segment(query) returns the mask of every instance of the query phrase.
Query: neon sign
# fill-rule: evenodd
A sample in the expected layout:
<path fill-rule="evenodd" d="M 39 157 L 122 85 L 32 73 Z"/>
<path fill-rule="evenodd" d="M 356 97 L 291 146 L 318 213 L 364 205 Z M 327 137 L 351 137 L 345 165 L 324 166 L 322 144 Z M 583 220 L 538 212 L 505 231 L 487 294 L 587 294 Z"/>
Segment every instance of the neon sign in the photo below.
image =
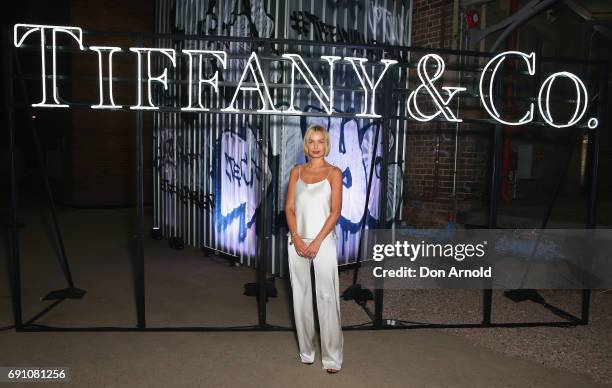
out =
<path fill-rule="evenodd" d="M 342 60 L 349 63 L 358 80 L 363 97 L 362 112 L 354 113 L 354 117 L 373 118 L 382 117 L 376 111 L 375 102 L 381 81 L 390 68 L 399 62 L 391 59 L 382 59 L 379 63 L 383 67 L 377 76 L 366 71 L 367 58 L 330 56 L 321 56 L 320 60 L 327 63 L 329 70 L 329 85 L 325 88 L 315 76 L 311 69 L 299 54 L 288 53 L 282 54 L 281 58 L 290 62 L 291 68 L 289 83 L 290 101 L 288 108 L 281 110 L 275 106 L 265 75 L 256 52 L 252 52 L 247 60 L 229 104 L 219 111 L 240 113 L 241 109 L 235 106 L 240 93 L 255 92 L 259 98 L 261 108 L 256 112 L 291 115 L 307 115 L 294 107 L 296 76 L 300 75 L 327 115 L 333 116 L 334 86 L 333 76 L 335 64 Z M 463 121 L 451 109 L 452 104 L 466 88 L 454 86 L 437 87 L 434 82 L 444 76 L 445 64 L 443 58 L 436 54 L 426 54 L 417 63 L 417 72 L 420 83 L 409 95 L 406 105 L 410 118 L 422 122 L 430 121 L 441 115 L 449 122 Z M 559 128 L 577 125 L 585 115 L 589 99 L 586 87 L 582 80 L 573 73 L 562 71 L 550 74 L 540 86 L 536 100 L 539 114 L 548 125 Z M 56 37 L 58 33 L 66 34 L 76 41 L 80 50 L 87 50 L 83 47 L 82 30 L 78 27 L 28 24 L 15 24 L 13 42 L 15 47 L 20 48 L 29 36 L 37 32 L 40 36 L 40 44 L 42 101 L 31 106 L 46 108 L 57 107 L 66 108 L 70 105 L 60 102 L 57 85 Z M 485 66 L 479 80 L 479 95 L 483 106 L 492 119 L 502 124 L 516 126 L 533 122 L 536 104 L 531 103 L 523 116 L 513 121 L 502 117 L 494 102 L 494 88 L 501 65 L 510 57 L 519 57 L 526 65 L 529 76 L 535 76 L 536 54 L 516 51 L 507 51 L 494 56 Z M 223 51 L 207 50 L 184 50 L 180 53 L 187 56 L 189 65 L 188 94 L 188 105 L 180 110 L 202 112 L 211 110 L 202 102 L 202 94 L 205 86 L 214 94 L 219 94 L 219 69 L 209 78 L 204 78 L 202 61 L 205 56 L 214 58 L 220 65 L 221 69 L 227 69 L 227 53 Z M 151 65 L 152 54 L 163 55 L 169 59 L 171 69 L 176 67 L 177 51 L 169 48 L 132 47 L 128 50 L 137 54 L 138 102 L 128 108 L 134 110 L 158 110 L 152 99 L 152 82 L 158 82 L 168 90 L 168 67 L 164 67 L 161 75 L 153 75 Z M 91 46 L 87 49 L 98 53 L 100 102 L 90 107 L 94 109 L 119 109 L 124 106 L 115 104 L 112 85 L 112 72 L 113 54 L 124 51 L 119 47 L 109 46 Z M 574 112 L 568 121 L 559 123 L 552 116 L 550 104 L 551 89 L 556 80 L 566 78 L 573 83 L 576 95 Z M 50 30 L 52 38 L 52 73 L 51 77 L 53 102 L 47 100 L 46 40 L 45 36 Z M 103 56 L 108 52 L 108 84 L 106 93 L 111 104 L 105 103 L 103 67 Z M 424 113 L 419 107 L 419 100 L 425 98 L 432 101 L 436 112 Z M 146 72 L 147 99 L 144 105 L 142 63 L 146 59 Z M 597 128 L 598 120 L 591 117 L 586 123 L 589 128 Z M 485 78 L 490 72 L 488 83 Z"/>
<path fill-rule="evenodd" d="M 493 67 L 491 78 L 488 87 L 488 97 L 485 99 L 484 84 L 484 77 L 481 77 L 479 84 L 479 92 L 483 105 L 491 117 L 501 123 L 512 126 L 522 125 L 530 122 L 533 120 L 534 108 L 534 104 L 531 102 L 529 111 L 519 120 L 514 122 L 503 120 L 495 107 L 494 100 L 493 102 L 494 94 L 493 89 L 497 72 L 504 61 L 511 55 L 519 55 L 527 64 L 529 76 L 535 75 L 535 53 L 527 54 L 516 51 L 509 51 L 497 55 L 490 60 L 484 68 L 483 74 L 487 73 L 490 68 Z"/>
<path fill-rule="evenodd" d="M 42 87 L 42 101 L 31 105 L 34 107 L 68 107 L 68 105 L 60 103 L 58 99 L 57 80 L 56 36 L 58 32 L 62 32 L 68 34 L 76 40 L 81 50 L 85 50 L 82 43 L 82 30 L 77 27 L 58 26 L 48 25 L 22 24 L 16 24 L 14 27 L 14 37 L 13 42 L 15 47 L 21 47 L 28 36 L 35 32 L 40 32 L 41 69 Z M 46 68 L 45 31 L 52 30 L 52 59 L 53 69 L 52 74 L 53 96 L 54 104 L 47 103 L 46 79 L 47 77 Z M 26 30 L 20 38 L 18 32 L 21 30 Z"/>
<path fill-rule="evenodd" d="M 441 112 L 448 121 L 457 122 L 463 121 L 455 116 L 448 106 L 454 95 L 459 92 L 467 89 L 463 87 L 442 87 L 447 92 L 448 98 L 444 100 L 435 86 L 432 82 L 442 77 L 445 67 L 443 59 L 438 54 L 427 54 L 420 59 L 417 66 L 418 75 L 421 83 L 409 96 L 407 105 L 410 115 L 415 119 L 422 122 L 429 121 L 437 117 Z M 422 87 L 431 97 L 438 109 L 436 113 L 429 115 L 423 113 L 419 110 L 416 98 Z M 436 71 L 432 77 L 427 74 L 427 62 L 432 58 L 436 63 Z"/>
<path fill-rule="evenodd" d="M 122 51 L 122 49 L 118 47 L 108 46 L 90 46 L 89 49 L 98 53 L 99 63 L 99 82 L 100 100 L 99 104 L 95 105 L 91 105 L 91 108 L 96 109 L 117 109 L 122 108 L 122 106 L 116 105 L 113 98 L 112 79 L 112 57 L 114 53 Z M 109 51 L 108 62 L 108 78 L 109 82 L 108 89 L 109 98 L 112 104 L 108 105 L 104 104 L 103 83 L 103 62 L 102 51 Z M 44 81 L 43 84 L 44 87 Z"/>

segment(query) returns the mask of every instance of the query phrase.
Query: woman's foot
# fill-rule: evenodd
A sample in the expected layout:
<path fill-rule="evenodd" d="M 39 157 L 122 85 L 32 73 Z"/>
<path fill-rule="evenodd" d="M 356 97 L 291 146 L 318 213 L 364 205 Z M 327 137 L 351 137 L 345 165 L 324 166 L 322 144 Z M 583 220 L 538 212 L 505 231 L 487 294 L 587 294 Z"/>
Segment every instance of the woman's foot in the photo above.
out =
<path fill-rule="evenodd" d="M 326 368 L 327 373 L 334 374 L 332 373 L 337 373 L 339 370 L 331 368 L 327 369 Z"/>

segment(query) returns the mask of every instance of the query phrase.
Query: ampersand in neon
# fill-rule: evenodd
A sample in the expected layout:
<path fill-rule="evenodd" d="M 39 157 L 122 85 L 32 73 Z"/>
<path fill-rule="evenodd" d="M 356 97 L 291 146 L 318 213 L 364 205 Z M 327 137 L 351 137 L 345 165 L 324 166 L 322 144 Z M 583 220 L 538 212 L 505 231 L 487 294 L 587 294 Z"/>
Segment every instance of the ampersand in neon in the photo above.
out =
<path fill-rule="evenodd" d="M 424 122 L 429 121 L 436 117 L 441 113 L 448 121 L 457 122 L 462 122 L 462 119 L 456 117 L 456 116 L 448 106 L 451 100 L 456 93 L 467 89 L 463 87 L 441 87 L 448 95 L 446 99 L 443 98 L 434 84 L 435 81 L 441 77 L 445 69 L 445 64 L 443 59 L 437 54 L 427 54 L 420 59 L 417 66 L 417 71 L 421 84 L 415 90 L 411 92 L 408 98 L 407 105 L 409 113 L 415 120 Z M 438 108 L 436 112 L 429 115 L 422 112 L 418 107 L 416 100 L 417 94 L 419 94 L 422 88 L 426 90 Z M 436 69 L 434 74 L 430 76 L 427 72 L 427 62 L 433 59 L 436 63 Z"/>

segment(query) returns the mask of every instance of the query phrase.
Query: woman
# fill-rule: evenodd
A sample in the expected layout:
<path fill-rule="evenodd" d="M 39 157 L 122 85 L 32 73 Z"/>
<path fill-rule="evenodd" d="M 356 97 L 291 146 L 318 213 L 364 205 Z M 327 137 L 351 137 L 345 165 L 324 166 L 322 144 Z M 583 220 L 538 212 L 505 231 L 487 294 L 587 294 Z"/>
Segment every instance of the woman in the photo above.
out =
<path fill-rule="evenodd" d="M 308 364 L 314 363 L 315 351 L 314 347 L 315 333 L 312 299 L 310 267 L 314 265 L 317 304 L 321 341 L 322 364 L 328 373 L 335 373 L 341 370 L 343 345 L 343 337 L 341 324 L 335 226 L 341 212 L 342 200 L 342 174 L 340 169 L 326 162 L 324 157 L 328 155 L 331 147 L 327 129 L 319 125 L 311 125 L 304 136 L 304 151 L 308 158 L 308 162 L 301 166 L 295 165 L 290 174 L 285 207 L 285 211 L 289 230 L 288 255 L 291 284 L 293 295 L 294 312 L 301 362 Z"/>

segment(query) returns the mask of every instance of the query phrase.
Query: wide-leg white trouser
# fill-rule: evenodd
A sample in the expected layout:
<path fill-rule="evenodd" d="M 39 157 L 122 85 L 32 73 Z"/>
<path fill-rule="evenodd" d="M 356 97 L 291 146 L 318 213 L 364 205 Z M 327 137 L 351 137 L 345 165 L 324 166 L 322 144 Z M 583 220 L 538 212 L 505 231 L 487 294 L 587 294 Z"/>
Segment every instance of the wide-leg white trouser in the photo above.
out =
<path fill-rule="evenodd" d="M 339 280 L 337 260 L 336 240 L 328 236 L 322 243 L 315 259 L 308 259 L 298 255 L 293 244 L 289 243 L 288 248 L 288 256 L 290 277 L 292 289 L 295 321 L 301 361 L 305 363 L 313 363 L 315 355 L 315 332 L 313 302 L 310 271 L 310 266 L 314 264 L 316 298 L 321 341 L 321 350 L 323 369 L 341 369 L 343 354 L 343 336 L 341 322 L 339 291 Z"/>

